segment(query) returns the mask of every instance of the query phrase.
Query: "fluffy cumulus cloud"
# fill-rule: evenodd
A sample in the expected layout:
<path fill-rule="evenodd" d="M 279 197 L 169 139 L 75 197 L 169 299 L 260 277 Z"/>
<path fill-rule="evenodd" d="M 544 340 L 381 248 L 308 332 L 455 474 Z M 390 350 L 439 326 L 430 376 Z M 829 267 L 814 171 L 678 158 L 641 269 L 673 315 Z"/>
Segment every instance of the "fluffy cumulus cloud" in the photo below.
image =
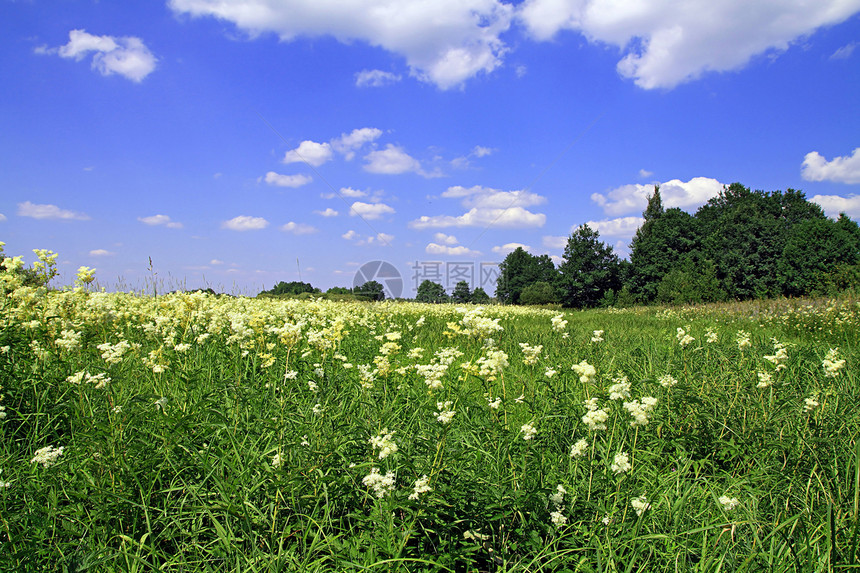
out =
<path fill-rule="evenodd" d="M 296 188 L 307 184 L 312 181 L 312 177 L 302 174 L 286 175 L 277 173 L 272 171 L 268 171 L 263 179 L 267 184 L 281 187 Z"/>
<path fill-rule="evenodd" d="M 500 65 L 507 48 L 499 36 L 508 29 L 513 18 L 514 7 L 500 0 L 436 0 L 429 2 L 422 0 L 343 0 L 336 2 L 320 2 L 316 0 L 295 0 L 288 2 L 277 0 L 170 0 L 169 5 L 175 12 L 200 17 L 213 17 L 232 23 L 252 37 L 275 32 L 283 42 L 301 37 L 332 36 L 342 42 L 363 41 L 404 57 L 413 76 L 446 89 L 458 86 L 475 75 L 492 71 Z"/>
<path fill-rule="evenodd" d="M 369 172 L 380 174 L 400 174 L 410 172 L 423 174 L 420 162 L 404 151 L 402 147 L 391 144 L 387 144 L 384 149 L 372 151 L 364 157 L 366 162 L 364 169 Z"/>
<path fill-rule="evenodd" d="M 339 137 L 331 141 L 331 145 L 335 150 L 344 155 L 347 160 L 351 160 L 354 156 L 356 151 L 363 147 L 364 145 L 372 143 L 382 135 L 382 131 L 377 128 L 358 128 L 349 133 L 344 133 Z"/>
<path fill-rule="evenodd" d="M 178 229 L 183 227 L 182 223 L 174 221 L 168 215 L 159 214 L 145 217 L 138 217 L 138 221 L 150 226 L 164 226 L 168 228 Z"/>
<path fill-rule="evenodd" d="M 542 227 L 547 219 L 544 214 L 531 212 L 525 208 L 545 203 L 546 198 L 531 192 L 519 190 L 515 191 L 505 191 L 479 186 L 468 187 L 454 186 L 443 192 L 442 197 L 460 199 L 460 203 L 470 210 L 459 216 L 448 215 L 422 216 L 410 222 L 409 227 L 417 229 L 456 227 L 480 227 L 519 228 Z"/>
<path fill-rule="evenodd" d="M 352 203 L 350 210 L 350 216 L 359 216 L 365 219 L 379 219 L 385 215 L 395 213 L 395 210 L 390 206 L 383 203 L 368 203 L 357 201 Z"/>
<path fill-rule="evenodd" d="M 306 224 L 293 222 L 291 221 L 281 226 L 280 229 L 281 231 L 289 233 L 296 235 L 303 235 L 315 233 L 319 230 L 310 225 Z"/>
<path fill-rule="evenodd" d="M 662 203 L 666 208 L 677 207 L 687 209 L 696 208 L 707 202 L 710 198 L 714 197 L 723 189 L 724 185 L 715 179 L 703 177 L 695 177 L 686 182 L 675 179 L 659 184 Z M 647 205 L 647 197 L 654 193 L 654 185 L 636 184 L 629 184 L 614 189 L 604 194 L 598 193 L 591 194 L 591 199 L 603 208 L 604 212 L 609 215 L 623 215 L 642 212 Z"/>
<path fill-rule="evenodd" d="M 434 235 L 434 241 L 440 244 L 450 246 L 457 245 L 459 242 L 455 236 L 449 235 L 439 232 Z"/>
<path fill-rule="evenodd" d="M 301 142 L 297 148 L 287 151 L 283 159 L 283 163 L 307 163 L 317 168 L 328 161 L 334 156 L 330 143 L 318 143 L 310 140 L 306 140 Z"/>
<path fill-rule="evenodd" d="M 805 157 L 801 169 L 801 174 L 804 179 L 810 181 L 828 181 L 851 184 L 860 183 L 860 148 L 855 148 L 851 156 L 841 156 L 828 161 L 816 151 L 810 152 Z"/>
<path fill-rule="evenodd" d="M 492 250 L 494 253 L 505 256 L 514 251 L 518 248 L 521 248 L 529 253 L 531 251 L 531 247 L 527 245 L 520 243 L 515 242 L 511 242 L 503 245 L 493 247 Z"/>
<path fill-rule="evenodd" d="M 568 240 L 568 236 L 544 236 L 542 239 L 542 243 L 544 247 L 551 249 L 564 249 L 566 245 Z"/>
<path fill-rule="evenodd" d="M 399 82 L 402 78 L 400 75 L 376 69 L 372 70 L 362 70 L 356 74 L 356 87 L 382 87 Z"/>
<path fill-rule="evenodd" d="M 4 214 L 0 213 L 0 222 L 3 222 L 7 220 L 7 218 Z"/>
<path fill-rule="evenodd" d="M 58 48 L 39 48 L 40 53 L 55 53 L 62 57 L 79 61 L 92 54 L 92 68 L 107 76 L 117 74 L 135 82 L 140 82 L 156 68 L 157 60 L 144 43 L 137 37 L 96 36 L 88 33 L 84 30 L 70 30 L 69 35 L 69 42 Z"/>
<path fill-rule="evenodd" d="M 27 201 L 22 203 L 17 203 L 18 209 L 17 214 L 21 216 L 39 219 L 68 220 L 89 220 L 90 218 L 87 214 L 64 209 L 52 204 L 35 204 Z"/>
<path fill-rule="evenodd" d="M 597 231 L 601 236 L 616 237 L 624 237 L 622 238 L 632 237 L 640 226 L 644 223 L 644 218 L 635 216 L 628 216 L 619 218 L 596 221 L 588 221 L 586 224 L 591 228 Z M 576 226 L 571 229 L 572 234 L 576 230 Z"/>
<path fill-rule="evenodd" d="M 314 213 L 323 217 L 329 218 L 330 217 L 335 217 L 339 215 L 338 211 L 333 209 L 329 207 L 324 210 L 320 210 L 314 211 Z"/>
<path fill-rule="evenodd" d="M 463 256 L 478 256 L 482 254 L 480 252 L 461 245 L 455 246 L 431 242 L 425 247 L 425 252 L 432 255 Z"/>
<path fill-rule="evenodd" d="M 233 218 L 222 223 L 221 228 L 236 231 L 260 230 L 265 228 L 270 224 L 265 218 L 242 215 Z"/>
<path fill-rule="evenodd" d="M 844 197 L 836 195 L 815 195 L 810 200 L 822 207 L 827 215 L 831 217 L 838 217 L 841 212 L 856 220 L 860 217 L 860 195 L 853 195 L 848 197 Z"/>
<path fill-rule="evenodd" d="M 563 29 L 582 33 L 589 41 L 618 47 L 624 53 L 617 65 L 618 72 L 645 89 L 673 87 L 710 71 L 727 71 L 741 68 L 757 55 L 780 52 L 822 27 L 841 23 L 860 10 L 857 0 L 786 0 L 778 2 L 751 2 L 747 0 L 687 0 L 683 2 L 643 2 L 639 0 L 526 0 L 519 11 L 519 17 L 532 36 L 539 40 L 547 40 Z"/>

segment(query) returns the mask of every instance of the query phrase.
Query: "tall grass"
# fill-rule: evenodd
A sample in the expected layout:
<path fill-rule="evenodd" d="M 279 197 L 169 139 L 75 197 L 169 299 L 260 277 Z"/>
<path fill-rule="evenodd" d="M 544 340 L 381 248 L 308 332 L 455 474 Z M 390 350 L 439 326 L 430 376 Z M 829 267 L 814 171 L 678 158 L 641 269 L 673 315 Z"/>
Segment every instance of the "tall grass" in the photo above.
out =
<path fill-rule="evenodd" d="M 553 329 L 554 311 L 409 304 L 369 304 L 263 300 L 178 294 L 155 297 L 19 288 L 3 299 L 0 332 L 0 383 L 5 416 L 0 424 L 0 536 L 0 570 L 185 571 L 827 571 L 858 568 L 858 512 L 860 489 L 857 345 L 860 308 L 854 300 L 765 313 L 747 306 L 564 313 L 565 326 Z M 632 427 L 628 404 L 646 397 L 657 398 L 645 424 Z M 607 411 L 606 430 L 591 430 L 583 420 L 588 398 Z M 370 439 L 390 432 L 398 450 L 383 458 Z M 45 446 L 64 447 L 53 466 L 30 461 Z M 375 491 L 365 479 L 375 468 L 382 477 L 392 471 L 393 483 Z M 822 363 L 836 346 L 844 365 L 831 377 Z M 609 401 L 609 388 L 627 379 L 629 396 Z M 543 346 L 535 363 L 529 364 L 519 343 Z M 583 380 L 571 367 L 584 361 L 595 368 L 594 378 Z M 438 388 L 416 365 L 439 364 Z M 628 454 L 629 471 L 613 468 L 619 453 Z M 446 424 L 437 417 L 448 401 L 454 417 Z M 571 457 L 571 447 L 582 439 L 588 445 L 581 456 Z M 786 359 L 773 363 L 776 342 L 785 345 Z M 108 357 L 123 339 L 129 346 L 121 356 Z M 416 494 L 415 483 L 426 476 L 429 490 Z M 749 332 L 749 346 L 738 344 L 738 331 Z M 696 339 L 682 346 L 677 328 Z M 759 372 L 771 375 L 772 383 L 761 388 Z M 591 342 L 595 330 L 604 330 L 603 341 Z M 98 373 L 111 380 L 101 389 Z M 538 430 L 529 440 L 526 424 Z"/>

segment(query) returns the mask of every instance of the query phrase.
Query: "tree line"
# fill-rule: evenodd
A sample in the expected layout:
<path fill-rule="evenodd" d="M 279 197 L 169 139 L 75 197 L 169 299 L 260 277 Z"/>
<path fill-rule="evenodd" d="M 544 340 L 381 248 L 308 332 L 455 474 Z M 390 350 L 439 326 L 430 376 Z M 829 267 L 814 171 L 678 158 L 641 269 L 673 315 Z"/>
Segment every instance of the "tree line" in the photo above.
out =
<path fill-rule="evenodd" d="M 800 190 L 757 192 L 734 182 L 691 215 L 680 209 L 663 207 L 659 186 L 649 195 L 643 223 L 632 240 L 629 261 L 620 258 L 588 225 L 580 225 L 568 238 L 561 263 L 557 268 L 548 255 L 532 255 L 521 248 L 510 253 L 500 265 L 500 274 L 495 295 L 498 301 L 507 304 L 560 304 L 574 308 L 654 303 L 693 303 L 830 293 L 860 286 L 860 227 L 843 213 L 835 220 L 827 218 L 820 206 L 808 201 Z"/>

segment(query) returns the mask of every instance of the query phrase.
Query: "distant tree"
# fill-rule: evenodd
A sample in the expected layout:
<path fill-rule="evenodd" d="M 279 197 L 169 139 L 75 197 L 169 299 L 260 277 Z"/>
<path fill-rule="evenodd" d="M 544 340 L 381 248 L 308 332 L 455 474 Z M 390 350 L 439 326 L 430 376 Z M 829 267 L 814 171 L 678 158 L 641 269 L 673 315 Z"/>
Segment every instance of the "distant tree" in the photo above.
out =
<path fill-rule="evenodd" d="M 303 293 L 318 293 L 321 291 L 315 288 L 309 283 L 295 281 L 287 282 L 281 281 L 270 290 L 261 292 L 260 294 L 283 295 L 297 295 Z"/>
<path fill-rule="evenodd" d="M 416 299 L 418 302 L 433 303 L 440 303 L 448 301 L 448 296 L 443 286 L 428 279 L 423 281 L 418 287 Z"/>
<path fill-rule="evenodd" d="M 352 294 L 353 290 L 347 287 L 330 287 L 326 292 L 326 294 L 337 294 L 339 295 Z"/>
<path fill-rule="evenodd" d="M 598 306 L 608 290 L 616 291 L 619 287 L 619 260 L 611 247 L 600 241 L 598 232 L 583 223 L 569 238 L 564 252 L 563 261 L 559 269 L 560 275 L 559 283 L 561 294 L 561 301 L 564 306 L 581 308 Z"/>
<path fill-rule="evenodd" d="M 474 304 L 487 304 L 492 301 L 490 297 L 482 287 L 476 287 L 471 295 L 471 302 Z"/>
<path fill-rule="evenodd" d="M 526 286 L 523 290 L 520 296 L 520 304 L 527 305 L 541 305 L 557 303 L 560 301 L 555 287 L 549 283 L 544 281 L 539 281 Z"/>
<path fill-rule="evenodd" d="M 505 304 L 519 304 L 521 294 L 524 288 L 536 282 L 546 282 L 554 285 L 558 277 L 558 272 L 548 255 L 535 256 L 525 251 L 521 246 L 508 254 L 499 267 L 500 272 L 495 293 L 498 300 Z"/>
<path fill-rule="evenodd" d="M 658 286 L 665 275 L 684 265 L 688 256 L 699 248 L 699 235 L 697 221 L 693 216 L 677 208 L 665 210 L 662 205 L 659 186 L 655 186 L 654 194 L 648 197 L 648 203 L 643 215 L 644 221 L 637 231 L 631 244 L 630 264 L 627 276 L 623 282 L 634 296 L 642 302 L 649 302 L 656 299 Z"/>
<path fill-rule="evenodd" d="M 714 262 L 722 287 L 731 298 L 744 299 L 768 297 L 783 294 L 784 286 L 795 280 L 787 277 L 789 265 L 780 262 L 796 226 L 808 221 L 820 221 L 827 219 L 820 207 L 807 201 L 802 192 L 789 189 L 785 192 L 752 191 L 739 183 L 732 183 L 697 211 L 696 218 L 701 227 L 703 258 Z M 805 228 L 808 233 L 814 228 L 821 230 L 825 227 L 819 223 Z M 781 267 L 787 274 L 780 274 Z M 796 290 L 798 286 L 788 287 Z"/>
<path fill-rule="evenodd" d="M 374 301 L 381 301 L 385 299 L 384 286 L 378 282 L 373 280 L 366 282 L 360 286 L 353 289 L 353 294 L 362 299 Z"/>
<path fill-rule="evenodd" d="M 778 267 L 778 272 L 783 294 L 790 296 L 800 296 L 809 294 L 816 290 L 819 282 L 826 281 L 828 276 L 835 273 L 844 266 L 857 264 L 860 260 L 860 234 L 855 223 L 843 215 L 838 222 L 828 219 L 819 219 L 807 220 L 795 225 L 789 232 Z"/>
<path fill-rule="evenodd" d="M 459 281 L 455 286 L 451 296 L 451 301 L 455 303 L 466 303 L 471 302 L 472 295 L 468 281 Z"/>

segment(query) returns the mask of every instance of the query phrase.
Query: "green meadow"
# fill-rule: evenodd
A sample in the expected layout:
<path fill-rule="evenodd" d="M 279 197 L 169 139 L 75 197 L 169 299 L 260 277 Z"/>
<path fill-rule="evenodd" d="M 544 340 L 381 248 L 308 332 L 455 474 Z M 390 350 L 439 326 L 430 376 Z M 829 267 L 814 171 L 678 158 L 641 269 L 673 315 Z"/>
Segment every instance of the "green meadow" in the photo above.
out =
<path fill-rule="evenodd" d="M 859 378 L 860 303 L 855 299 L 791 300 L 697 307 L 652 307 L 571 312 L 520 307 L 280 300 L 189 294 L 150 296 L 28 286 L 4 271 L 0 321 L 0 566 L 1 571 L 705 571 L 849 571 L 859 564 L 860 445 Z"/>

